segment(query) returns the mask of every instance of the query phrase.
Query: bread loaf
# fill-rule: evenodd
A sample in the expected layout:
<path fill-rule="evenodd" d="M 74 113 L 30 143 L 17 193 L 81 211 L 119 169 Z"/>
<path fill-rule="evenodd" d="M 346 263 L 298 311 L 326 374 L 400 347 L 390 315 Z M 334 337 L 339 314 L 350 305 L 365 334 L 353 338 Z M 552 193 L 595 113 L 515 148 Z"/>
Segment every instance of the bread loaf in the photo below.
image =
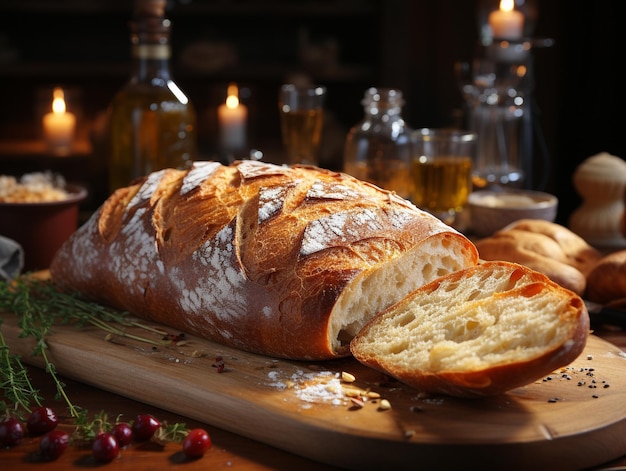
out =
<path fill-rule="evenodd" d="M 586 276 L 601 257 L 601 253 L 580 237 L 562 225 L 548 221 L 531 219 L 524 219 L 512 223 L 489 237 L 475 241 L 482 260 L 503 260 L 522 264 L 546 275 L 554 281 L 580 295 L 585 292 L 587 282 Z"/>
<path fill-rule="evenodd" d="M 440 276 L 478 263 L 476 247 L 463 235 L 398 196 L 344 174 L 304 166 L 288 167 L 246 160 L 228 166 L 213 162 L 196 162 L 189 171 L 169 169 L 157 172 L 113 193 L 104 204 L 58 251 L 50 267 L 52 279 L 62 291 L 75 291 L 95 301 L 130 311 L 138 316 L 247 351 L 293 359 L 326 359 L 349 355 L 349 341 L 369 319 L 416 288 Z"/>
<path fill-rule="evenodd" d="M 356 359 L 423 392 L 464 397 L 479 397 L 496 395 L 530 383 L 570 363 L 583 352 L 589 332 L 589 316 L 585 305 L 580 297 L 548 279 L 545 275 L 518 264 L 494 261 L 457 271 L 422 286 L 369 322 L 351 341 L 351 351 Z"/>

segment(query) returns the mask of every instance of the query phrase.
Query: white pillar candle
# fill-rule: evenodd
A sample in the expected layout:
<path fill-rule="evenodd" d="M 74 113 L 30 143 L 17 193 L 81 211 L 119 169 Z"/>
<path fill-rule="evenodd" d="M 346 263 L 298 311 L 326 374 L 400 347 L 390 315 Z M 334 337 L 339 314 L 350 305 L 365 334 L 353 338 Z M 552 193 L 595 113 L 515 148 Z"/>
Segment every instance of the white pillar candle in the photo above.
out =
<path fill-rule="evenodd" d="M 228 95 L 225 103 L 218 107 L 218 119 L 220 134 L 220 147 L 225 150 L 240 150 L 246 147 L 246 139 L 247 109 L 244 105 L 239 103 L 238 92 L 238 87 L 232 83 L 228 88 Z"/>
<path fill-rule="evenodd" d="M 514 40 L 520 40 L 523 36 L 524 15 L 521 12 L 514 9 L 514 0 L 500 0 L 499 9 L 489 13 L 488 22 L 493 34 L 493 37 L 497 39 Z"/>
<path fill-rule="evenodd" d="M 66 111 L 66 104 L 64 98 L 64 94 L 62 89 L 56 88 L 53 93 L 52 112 L 45 114 L 43 118 L 43 124 L 45 139 L 52 151 L 58 153 L 67 153 L 71 149 L 74 138 L 76 119 L 74 114 Z"/>

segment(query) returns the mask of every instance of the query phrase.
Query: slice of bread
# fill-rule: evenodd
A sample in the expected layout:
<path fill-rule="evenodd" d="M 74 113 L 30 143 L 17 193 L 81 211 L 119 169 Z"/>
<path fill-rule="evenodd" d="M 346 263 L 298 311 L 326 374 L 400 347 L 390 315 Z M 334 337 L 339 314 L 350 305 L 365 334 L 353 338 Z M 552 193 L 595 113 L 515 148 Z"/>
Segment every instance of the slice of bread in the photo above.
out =
<path fill-rule="evenodd" d="M 589 316 L 583 301 L 579 296 L 557 284 L 544 275 L 522 265 L 500 261 L 492 261 L 455 272 L 424 285 L 371 320 L 351 341 L 351 352 L 357 360 L 425 393 L 442 394 L 460 397 L 480 397 L 496 395 L 528 384 L 570 363 L 583 352 L 589 333 Z"/>

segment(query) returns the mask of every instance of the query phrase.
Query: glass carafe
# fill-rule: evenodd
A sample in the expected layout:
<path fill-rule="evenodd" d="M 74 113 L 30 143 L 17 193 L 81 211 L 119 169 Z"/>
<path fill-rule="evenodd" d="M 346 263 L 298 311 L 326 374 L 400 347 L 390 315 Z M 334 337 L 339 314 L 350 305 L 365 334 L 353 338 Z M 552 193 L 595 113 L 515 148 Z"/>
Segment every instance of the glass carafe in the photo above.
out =
<path fill-rule="evenodd" d="M 344 157 L 344 172 L 362 180 L 367 181 L 385 189 L 394 191 L 403 198 L 410 198 L 412 186 L 410 171 L 412 153 L 411 144 L 411 134 L 412 130 L 405 122 L 402 116 L 402 107 L 404 103 L 402 92 L 396 89 L 380 88 L 371 88 L 366 91 L 362 102 L 364 109 L 364 119 L 351 128 L 346 139 Z"/>

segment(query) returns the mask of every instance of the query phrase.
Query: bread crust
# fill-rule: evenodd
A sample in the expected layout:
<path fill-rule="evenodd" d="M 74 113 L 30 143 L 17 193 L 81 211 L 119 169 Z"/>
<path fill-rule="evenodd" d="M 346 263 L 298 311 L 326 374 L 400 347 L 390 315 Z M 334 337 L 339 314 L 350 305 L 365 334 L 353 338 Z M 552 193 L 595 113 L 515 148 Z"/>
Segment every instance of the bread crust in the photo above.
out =
<path fill-rule="evenodd" d="M 589 244 L 586 240 L 568 228 L 557 223 L 544 220 L 534 219 L 524 219 L 511 223 L 502 230 L 518 230 L 537 234 L 541 234 L 548 237 L 558 244 L 564 257 L 563 262 L 577 269 L 586 277 L 601 257 L 602 253 L 597 249 Z"/>
<path fill-rule="evenodd" d="M 587 289 L 585 295 L 589 300 L 599 303 L 604 304 L 622 302 L 626 296 L 626 250 L 620 250 L 609 254 L 600 259 L 588 276 L 587 281 Z"/>
<path fill-rule="evenodd" d="M 113 194 L 103 205 L 60 249 L 50 267 L 52 278 L 60 289 L 76 291 L 91 299 L 129 311 L 141 317 L 244 350 L 279 357 L 298 359 L 328 359 L 350 354 L 344 329 L 358 330 L 375 313 L 441 273 L 476 264 L 479 256 L 474 245 L 463 235 L 390 192 L 339 173 L 306 166 L 289 167 L 244 160 L 226 167 L 214 162 L 197 162 L 187 171 L 169 169 L 156 172 Z M 395 273 L 401 275 L 403 259 L 410 257 L 416 273 L 406 275 L 396 293 L 390 294 L 369 312 L 351 312 L 347 291 L 389 265 L 396 264 Z M 444 248 L 448 260 L 432 273 L 426 273 L 433 258 L 427 252 L 432 246 Z M 425 266 L 414 266 L 423 258 Z"/>
<path fill-rule="evenodd" d="M 548 279 L 545 275 L 518 264 L 500 261 L 488 262 L 447 275 L 423 286 L 370 321 L 351 342 L 351 351 L 357 360 L 425 393 L 438 394 L 472 398 L 497 395 L 528 384 L 575 360 L 583 352 L 589 333 L 589 317 L 586 306 L 579 296 Z M 516 318 L 516 322 L 505 326 L 501 307 L 508 304 L 513 310 L 518 309 L 524 313 Z M 472 325 L 470 332 L 437 326 L 450 323 Z M 485 288 L 492 276 L 504 281 L 495 288 Z M 445 363 L 445 357 L 458 356 L 460 351 L 463 359 L 456 362 Z M 550 337 L 531 336 L 542 329 L 550 330 Z M 463 285 L 467 293 L 454 300 L 454 290 L 460 290 Z M 493 319 L 478 321 L 485 311 L 492 311 Z M 445 294 L 449 299 L 445 306 L 436 304 Z M 530 301 L 534 296 L 543 298 L 534 308 Z M 465 359 L 475 357 L 477 361 L 467 366 Z M 494 334 L 488 334 L 489 329 L 497 329 Z M 436 297 L 438 290 L 443 293 L 441 298 Z M 387 339 L 381 332 L 389 332 Z M 507 340 L 499 337 L 503 332 Z M 441 356 L 444 360 L 432 360 Z"/>

